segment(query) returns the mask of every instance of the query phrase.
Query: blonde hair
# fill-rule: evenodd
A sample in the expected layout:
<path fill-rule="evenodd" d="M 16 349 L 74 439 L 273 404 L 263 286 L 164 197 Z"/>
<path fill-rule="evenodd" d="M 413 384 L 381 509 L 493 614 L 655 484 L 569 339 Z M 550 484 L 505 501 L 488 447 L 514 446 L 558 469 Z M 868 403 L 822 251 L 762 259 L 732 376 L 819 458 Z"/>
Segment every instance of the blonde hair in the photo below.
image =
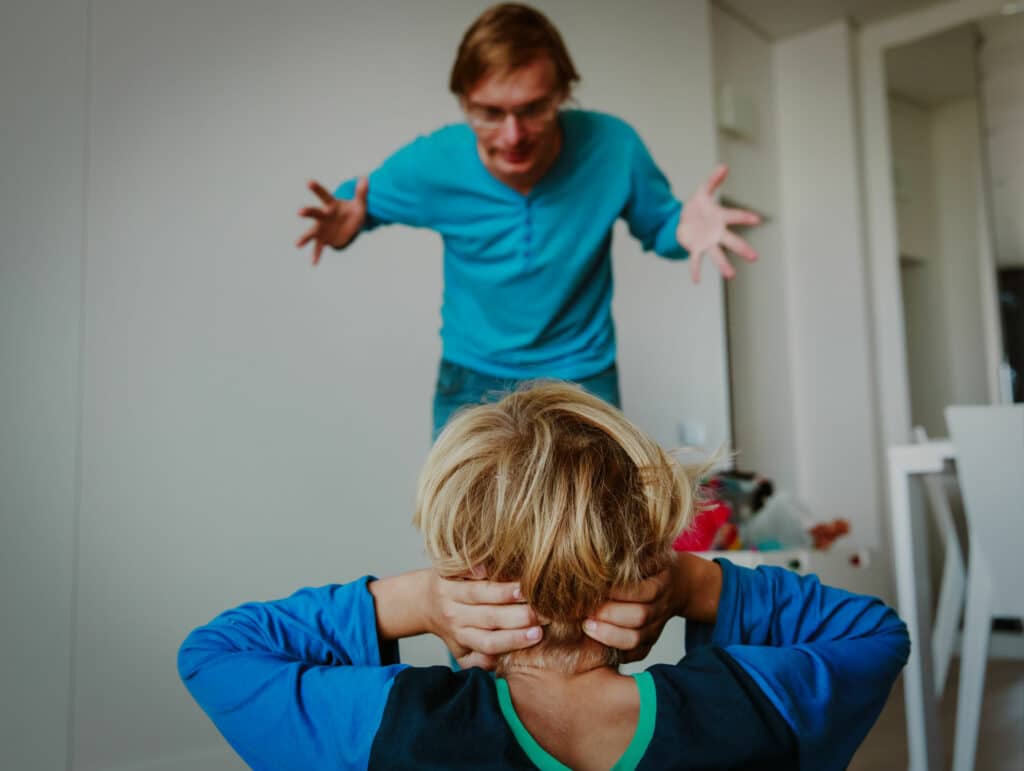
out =
<path fill-rule="evenodd" d="M 573 384 L 549 381 L 528 384 L 495 403 L 472 407 L 457 415 L 438 437 L 420 476 L 414 524 L 422 530 L 428 555 L 442 576 L 459 576 L 480 565 L 493 580 L 519 581 L 524 600 L 550 621 L 540 646 L 546 662 L 570 670 L 583 638 L 582 623 L 615 588 L 630 586 L 662 570 L 667 564 L 673 539 L 692 519 L 695 504 L 690 475 L 697 472 L 680 465 L 617 410 Z M 618 664 L 618 652 L 608 648 L 605 663 Z M 507 654 L 504 664 L 514 661 L 516 654 Z"/>
<path fill-rule="evenodd" d="M 557 29 L 542 13 L 528 6 L 515 3 L 505 3 L 488 8 L 467 30 L 460 44 L 450 75 L 449 88 L 457 96 L 464 97 L 487 75 L 497 72 L 505 73 L 513 71 L 542 56 L 548 56 L 554 65 L 557 88 L 568 98 L 574 83 L 581 79 Z"/>

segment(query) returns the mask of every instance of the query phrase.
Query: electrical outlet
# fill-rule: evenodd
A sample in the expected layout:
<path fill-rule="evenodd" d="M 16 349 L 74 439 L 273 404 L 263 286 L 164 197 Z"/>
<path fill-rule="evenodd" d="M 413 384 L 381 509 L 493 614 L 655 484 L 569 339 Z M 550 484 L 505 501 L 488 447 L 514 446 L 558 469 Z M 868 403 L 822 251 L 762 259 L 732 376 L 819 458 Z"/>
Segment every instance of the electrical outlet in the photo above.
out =
<path fill-rule="evenodd" d="M 703 447 L 707 439 L 707 427 L 704 422 L 696 420 L 681 420 L 677 425 L 677 438 L 681 445 L 689 447 Z"/>

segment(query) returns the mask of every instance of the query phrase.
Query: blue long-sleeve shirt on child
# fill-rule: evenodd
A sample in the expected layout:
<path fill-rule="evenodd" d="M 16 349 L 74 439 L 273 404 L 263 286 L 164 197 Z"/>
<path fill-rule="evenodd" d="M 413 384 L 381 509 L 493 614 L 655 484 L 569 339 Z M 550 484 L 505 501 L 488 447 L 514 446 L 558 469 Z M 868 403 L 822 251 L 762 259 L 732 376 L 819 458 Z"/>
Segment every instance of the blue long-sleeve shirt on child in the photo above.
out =
<path fill-rule="evenodd" d="M 503 681 L 475 668 L 454 673 L 445 667 L 412 668 L 399 663 L 397 645 L 378 639 L 373 599 L 365 578 L 349 584 L 302 590 L 284 600 L 243 605 L 191 633 L 179 651 L 178 667 L 186 686 L 238 754 L 254 769 L 471 768 L 561 768 L 533 739 L 516 716 Z M 893 611 L 876 599 L 825 586 L 815 578 L 765 566 L 752 571 L 721 560 L 723 587 L 715 625 L 687 623 L 687 654 L 677 665 L 656 665 L 635 676 L 640 694 L 640 717 L 634 739 L 616 769 L 795 769 L 831 771 L 845 768 L 880 712 L 910 650 L 906 628 Z"/>
<path fill-rule="evenodd" d="M 596 112 L 569 110 L 559 113 L 564 142 L 554 165 L 526 196 L 497 180 L 482 164 L 471 128 L 465 124 L 449 125 L 402 148 L 369 175 L 367 230 L 390 222 L 432 229 L 441 235 L 444 247 L 444 288 L 441 333 L 444 359 L 492 376 L 515 379 L 545 376 L 576 380 L 599 373 L 615 362 L 616 350 L 611 308 L 613 284 L 610 255 L 613 224 L 622 217 L 645 249 L 676 260 L 688 256 L 675 239 L 681 205 L 635 130 L 619 118 Z M 355 179 L 338 186 L 335 197 L 352 198 Z"/>

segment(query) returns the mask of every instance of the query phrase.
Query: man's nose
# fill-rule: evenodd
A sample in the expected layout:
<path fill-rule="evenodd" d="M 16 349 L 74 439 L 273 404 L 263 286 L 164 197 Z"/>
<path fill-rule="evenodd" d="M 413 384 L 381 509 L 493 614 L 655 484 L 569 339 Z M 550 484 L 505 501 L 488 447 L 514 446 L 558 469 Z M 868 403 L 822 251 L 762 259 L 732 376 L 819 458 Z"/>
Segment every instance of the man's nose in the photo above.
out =
<path fill-rule="evenodd" d="M 505 143 L 514 144 L 518 142 L 522 137 L 524 133 L 520 117 L 510 112 L 505 115 L 504 120 L 501 126 L 501 138 Z"/>

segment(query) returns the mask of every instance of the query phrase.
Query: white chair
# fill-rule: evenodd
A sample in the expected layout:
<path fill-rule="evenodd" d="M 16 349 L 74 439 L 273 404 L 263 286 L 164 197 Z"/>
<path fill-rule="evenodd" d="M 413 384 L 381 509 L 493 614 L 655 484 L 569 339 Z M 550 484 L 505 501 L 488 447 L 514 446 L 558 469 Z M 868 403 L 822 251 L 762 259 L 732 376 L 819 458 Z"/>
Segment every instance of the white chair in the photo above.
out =
<path fill-rule="evenodd" d="M 1024 617 L 1024 592 L 1021 588 L 1024 560 L 1021 548 L 1024 543 L 1024 405 L 1001 406 L 950 406 L 944 411 L 955 451 L 958 476 L 966 514 L 969 544 L 966 601 L 953 770 L 967 771 L 974 766 L 992 620 L 993 616 Z"/>
<path fill-rule="evenodd" d="M 929 508 L 938 531 L 944 552 L 941 582 L 932 636 L 935 698 L 942 699 L 950 664 L 956 647 L 964 599 L 966 579 L 963 551 L 943 481 L 939 475 L 929 474 L 922 477 Z M 916 442 L 927 443 L 929 438 L 924 428 L 919 426 L 914 429 Z"/>

